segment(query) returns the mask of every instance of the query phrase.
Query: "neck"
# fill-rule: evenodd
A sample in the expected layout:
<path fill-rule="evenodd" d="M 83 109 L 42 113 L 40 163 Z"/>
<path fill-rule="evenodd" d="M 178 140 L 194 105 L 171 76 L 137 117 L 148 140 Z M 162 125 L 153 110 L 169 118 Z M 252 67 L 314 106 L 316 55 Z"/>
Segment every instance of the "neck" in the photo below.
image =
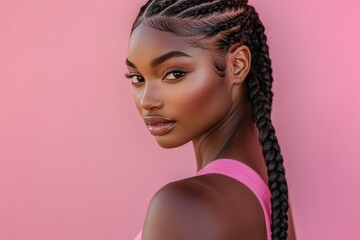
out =
<path fill-rule="evenodd" d="M 221 158 L 232 157 L 236 157 L 249 148 L 249 144 L 245 144 L 246 141 L 253 141 L 254 139 L 253 135 L 256 135 L 256 127 L 251 120 L 251 113 L 249 104 L 245 103 L 248 107 L 240 107 L 238 106 L 233 108 L 224 119 L 224 120 L 202 135 L 192 141 L 195 153 L 197 164 L 197 171 L 198 171 L 214 160 Z M 236 148 L 233 148 L 235 142 Z M 242 113 L 241 109 L 245 109 Z"/>

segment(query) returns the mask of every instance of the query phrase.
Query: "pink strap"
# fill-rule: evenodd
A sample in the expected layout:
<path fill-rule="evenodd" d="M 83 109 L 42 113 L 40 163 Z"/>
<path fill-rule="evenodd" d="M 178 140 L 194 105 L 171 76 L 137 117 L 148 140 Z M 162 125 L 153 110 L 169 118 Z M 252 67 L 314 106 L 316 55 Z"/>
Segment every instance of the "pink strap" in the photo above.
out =
<path fill-rule="evenodd" d="M 239 161 L 231 159 L 218 159 L 208 164 L 195 175 L 201 175 L 213 173 L 216 173 L 225 175 L 239 181 L 249 188 L 255 195 L 259 201 L 261 205 L 265 218 L 266 225 L 267 231 L 267 236 L 269 240 L 271 239 L 271 230 L 270 226 L 271 220 L 271 203 L 270 201 L 271 193 L 267 185 L 259 175 L 252 168 L 245 164 Z"/>
<path fill-rule="evenodd" d="M 134 239 L 135 240 L 141 240 L 142 232 L 142 230 L 140 230 L 140 231 L 136 236 Z"/>

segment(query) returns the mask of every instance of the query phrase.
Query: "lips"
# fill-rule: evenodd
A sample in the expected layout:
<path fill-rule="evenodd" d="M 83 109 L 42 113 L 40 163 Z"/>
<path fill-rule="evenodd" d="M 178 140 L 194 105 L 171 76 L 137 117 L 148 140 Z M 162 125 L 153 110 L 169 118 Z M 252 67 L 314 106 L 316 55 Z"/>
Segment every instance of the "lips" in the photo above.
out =
<path fill-rule="evenodd" d="M 171 119 L 159 116 L 145 116 L 144 118 L 144 122 L 146 123 L 149 130 L 151 134 L 155 136 L 159 136 L 164 135 L 171 131 L 175 126 L 176 125 L 176 121 L 172 120 Z"/>

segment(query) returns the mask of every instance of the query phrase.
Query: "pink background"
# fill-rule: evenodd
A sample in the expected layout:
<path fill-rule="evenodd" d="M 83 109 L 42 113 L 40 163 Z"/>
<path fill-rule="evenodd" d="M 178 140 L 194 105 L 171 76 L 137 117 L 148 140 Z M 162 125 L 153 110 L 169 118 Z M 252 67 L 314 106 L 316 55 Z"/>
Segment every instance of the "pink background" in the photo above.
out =
<path fill-rule="evenodd" d="M 0 1 L 0 240 L 91 240 L 132 239 L 141 228 L 149 200 L 154 192 L 165 184 L 195 174 L 195 161 L 190 144 L 178 149 L 166 150 L 160 148 L 149 134 L 137 113 L 132 99 L 130 82 L 123 77 L 130 25 L 143 1 L 110 0 L 106 1 L 62 0 L 55 1 L 41 0 Z M 360 165 L 359 149 L 360 135 L 360 59 L 360 38 L 358 10 L 360 5 L 357 1 L 313 0 L 297 1 L 257 1 L 252 1 L 260 13 L 267 30 L 274 67 L 274 104 L 273 119 L 285 159 L 298 239 L 359 239 Z"/>

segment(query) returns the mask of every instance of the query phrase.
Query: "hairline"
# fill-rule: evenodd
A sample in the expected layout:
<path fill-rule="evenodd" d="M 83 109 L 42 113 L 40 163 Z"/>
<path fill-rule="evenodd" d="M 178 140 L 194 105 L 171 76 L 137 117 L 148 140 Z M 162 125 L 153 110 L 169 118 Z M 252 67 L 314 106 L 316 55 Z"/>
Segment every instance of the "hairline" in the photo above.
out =
<path fill-rule="evenodd" d="M 221 73 L 224 72 L 226 68 L 225 57 L 227 50 L 225 53 L 219 54 L 219 51 L 210 49 L 211 48 L 206 46 L 206 45 L 210 46 L 211 44 L 207 43 L 203 43 L 205 38 L 204 37 L 200 38 L 196 38 L 197 35 L 191 36 L 184 36 L 175 32 L 162 29 L 156 27 L 150 24 L 151 23 L 153 19 L 152 18 L 154 17 L 146 18 L 143 17 L 136 25 L 132 30 L 131 33 L 141 24 L 143 24 L 148 27 L 161 31 L 171 33 L 175 35 L 180 38 L 182 38 L 189 47 L 198 48 L 202 49 L 209 52 L 212 60 L 211 60 L 214 67 L 214 71 L 217 75 L 221 77 L 225 77 L 225 73 Z M 158 18 L 166 21 L 166 18 L 170 19 L 172 17 L 166 16 L 162 16 Z M 185 19 L 180 19 L 183 20 L 187 20 Z"/>

